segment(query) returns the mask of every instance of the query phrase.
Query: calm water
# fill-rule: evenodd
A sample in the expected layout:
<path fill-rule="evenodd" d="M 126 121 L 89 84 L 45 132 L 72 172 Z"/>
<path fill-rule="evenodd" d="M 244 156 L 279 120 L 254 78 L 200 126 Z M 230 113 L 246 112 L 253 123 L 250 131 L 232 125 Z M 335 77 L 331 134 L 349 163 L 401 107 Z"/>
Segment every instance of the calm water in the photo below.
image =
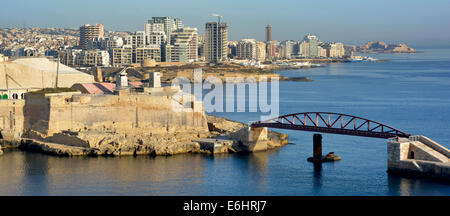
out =
<path fill-rule="evenodd" d="M 289 135 L 292 143 L 280 149 L 266 152 L 250 154 L 235 154 L 215 156 L 195 155 L 180 155 L 168 157 L 76 158 L 52 157 L 40 154 L 17 151 L 7 151 L 0 159 L 0 195 L 446 195 L 450 195 L 450 186 L 427 180 L 421 180 L 391 176 L 386 173 L 387 164 L 385 140 L 379 139 L 323 134 L 323 153 L 333 151 L 342 157 L 341 161 L 334 163 L 326 163 L 319 167 L 315 167 L 305 159 L 312 154 L 312 133 L 293 131 L 282 131 Z M 369 63 L 334 64 L 321 68 L 292 71 L 279 71 L 284 76 L 307 76 L 315 82 L 280 82 L 280 114 L 311 111 L 325 111 L 352 114 L 382 122 L 413 134 L 421 134 L 427 136 L 449 148 L 450 142 L 450 50 L 435 49 L 416 54 L 394 55 L 387 54 L 373 55 L 377 58 L 391 60 L 384 63 Z M 213 113 L 217 115 L 244 122 L 259 120 L 259 113 Z"/>

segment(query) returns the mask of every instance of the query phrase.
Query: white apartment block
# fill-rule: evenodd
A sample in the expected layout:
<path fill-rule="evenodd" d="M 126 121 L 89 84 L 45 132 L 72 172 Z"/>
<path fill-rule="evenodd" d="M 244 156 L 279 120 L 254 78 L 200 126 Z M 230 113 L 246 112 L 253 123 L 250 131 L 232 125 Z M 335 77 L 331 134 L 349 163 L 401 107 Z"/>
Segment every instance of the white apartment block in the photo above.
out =
<path fill-rule="evenodd" d="M 170 53 L 171 58 L 169 60 L 173 62 L 193 62 L 198 60 L 198 30 L 195 28 L 179 28 L 172 33 L 171 38 L 171 55 Z"/>
<path fill-rule="evenodd" d="M 293 58 L 291 57 L 295 54 L 294 52 L 296 44 L 296 42 L 292 41 L 283 41 L 280 46 L 281 49 L 280 53 L 280 57 L 288 59 Z"/>
<path fill-rule="evenodd" d="M 151 32 L 147 34 L 146 35 L 147 38 L 146 39 L 147 42 L 145 43 L 148 45 L 161 45 L 165 43 L 167 41 L 165 33 L 162 31 L 159 31 L 155 32 Z"/>
<path fill-rule="evenodd" d="M 257 41 L 254 39 L 242 39 L 237 43 L 236 50 L 236 55 L 238 59 L 257 60 Z"/>
<path fill-rule="evenodd" d="M 129 45 L 130 45 L 134 48 L 143 47 L 147 44 L 146 39 L 146 35 L 144 31 L 137 31 L 131 35 L 127 36 L 126 40 L 126 44 Z"/>
<path fill-rule="evenodd" d="M 93 49 L 110 50 L 114 48 L 118 48 L 124 45 L 124 39 L 123 41 L 122 37 L 114 36 L 112 37 L 103 37 L 93 38 L 93 39 L 89 41 L 89 46 L 88 44 L 89 49 Z"/>
<path fill-rule="evenodd" d="M 327 49 L 327 56 L 331 58 L 341 58 L 345 56 L 345 49 L 343 43 L 329 43 L 326 45 Z"/>
<path fill-rule="evenodd" d="M 150 35 L 150 33 L 155 32 L 164 32 L 166 36 L 167 41 L 171 41 L 171 35 L 174 30 L 181 28 L 183 28 L 183 24 L 181 20 L 182 19 L 177 18 L 167 17 L 152 17 L 152 19 L 148 20 L 145 26 L 145 30 L 146 34 Z"/>

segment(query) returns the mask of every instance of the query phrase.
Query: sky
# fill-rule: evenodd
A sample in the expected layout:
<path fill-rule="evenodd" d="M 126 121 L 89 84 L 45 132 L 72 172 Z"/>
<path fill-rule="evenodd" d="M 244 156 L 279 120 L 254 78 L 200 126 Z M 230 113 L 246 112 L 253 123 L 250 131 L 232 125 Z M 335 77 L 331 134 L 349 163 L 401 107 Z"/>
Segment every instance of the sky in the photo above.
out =
<path fill-rule="evenodd" d="M 169 16 L 181 18 L 186 27 L 197 27 L 200 33 L 204 32 L 205 22 L 218 20 L 211 14 L 216 13 L 223 16 L 223 20 L 229 24 L 229 40 L 236 40 L 244 38 L 253 38 L 264 41 L 265 27 L 268 23 L 273 27 L 273 40 L 300 40 L 308 33 L 316 34 L 320 40 L 327 42 L 337 41 L 357 45 L 370 41 L 384 41 L 388 43 L 404 43 L 413 47 L 450 47 L 450 0 L 378 0 L 374 1 L 362 0 L 222 0 L 157 0 L 78 0 L 74 1 L 48 0 L 0 0 L 0 28 L 23 27 L 52 27 L 75 28 L 87 23 L 93 24 L 98 23 L 104 24 L 105 30 L 120 31 L 131 31 L 144 30 L 145 21 L 154 16 Z"/>

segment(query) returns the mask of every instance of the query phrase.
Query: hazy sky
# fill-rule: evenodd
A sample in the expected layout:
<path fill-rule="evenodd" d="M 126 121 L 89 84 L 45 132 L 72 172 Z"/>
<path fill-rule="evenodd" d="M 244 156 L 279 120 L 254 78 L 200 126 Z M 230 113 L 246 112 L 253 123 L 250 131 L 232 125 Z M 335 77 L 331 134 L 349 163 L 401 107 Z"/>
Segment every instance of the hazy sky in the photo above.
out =
<path fill-rule="evenodd" d="M 0 0 L 0 28 L 13 27 L 58 27 L 77 28 L 86 23 L 103 23 L 106 30 L 117 30 L 130 31 L 143 30 L 145 21 L 153 16 L 169 16 L 181 18 L 186 26 L 199 28 L 199 32 L 204 33 L 204 22 L 217 20 L 210 14 L 217 13 L 223 15 L 223 20 L 229 23 L 229 36 L 231 40 L 237 40 L 243 38 L 254 38 L 260 40 L 264 40 L 265 25 L 271 24 L 273 28 L 273 39 L 282 41 L 287 39 L 300 40 L 306 33 L 314 33 L 323 41 L 340 41 L 351 44 L 358 44 L 372 40 L 381 40 L 390 43 L 404 42 L 409 45 L 422 47 L 431 46 L 450 46 L 450 0 L 378 0 L 374 1 L 362 0 L 311 0 L 307 1 L 295 0 L 179 0 L 79 0 Z"/>

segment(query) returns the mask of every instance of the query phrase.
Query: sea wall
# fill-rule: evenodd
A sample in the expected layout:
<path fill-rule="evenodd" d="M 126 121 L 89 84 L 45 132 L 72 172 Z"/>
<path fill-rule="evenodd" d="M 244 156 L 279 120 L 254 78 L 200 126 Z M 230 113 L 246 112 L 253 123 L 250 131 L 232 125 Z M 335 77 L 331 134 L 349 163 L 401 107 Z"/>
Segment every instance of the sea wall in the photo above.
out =
<path fill-rule="evenodd" d="M 446 181 L 450 181 L 450 158 L 448 157 L 449 151 L 445 148 L 428 138 L 423 136 L 412 136 L 408 139 L 404 138 L 392 139 L 388 140 L 388 147 L 387 151 L 388 155 L 388 172 L 406 175 L 428 177 Z"/>
<path fill-rule="evenodd" d="M 71 156 L 85 156 L 108 155 L 118 156 L 131 155 L 170 155 L 184 153 L 220 153 L 246 151 L 242 147 L 248 139 L 248 129 L 245 124 L 221 118 L 206 116 L 201 102 L 195 103 L 190 107 L 180 110 L 182 102 L 180 98 L 169 92 L 154 92 L 154 96 L 144 93 L 120 93 L 116 95 L 89 95 L 78 92 L 48 93 L 35 93 L 26 94 L 25 99 L 15 103 L 11 101 L 0 104 L 0 112 L 4 117 L 9 113 L 13 113 L 13 120 L 5 117 L 5 127 L 2 133 L 10 132 L 10 141 L 24 150 L 38 151 L 54 155 Z M 268 148 L 277 148 L 287 143 L 286 135 L 268 131 Z M 207 140 L 216 140 L 220 136 L 229 141 L 218 143 L 212 142 L 214 149 L 206 148 L 211 142 L 201 142 Z M 3 142 L 7 140 L 2 140 L 2 148 L 5 146 Z M 216 148 L 217 144 L 223 144 Z"/>

